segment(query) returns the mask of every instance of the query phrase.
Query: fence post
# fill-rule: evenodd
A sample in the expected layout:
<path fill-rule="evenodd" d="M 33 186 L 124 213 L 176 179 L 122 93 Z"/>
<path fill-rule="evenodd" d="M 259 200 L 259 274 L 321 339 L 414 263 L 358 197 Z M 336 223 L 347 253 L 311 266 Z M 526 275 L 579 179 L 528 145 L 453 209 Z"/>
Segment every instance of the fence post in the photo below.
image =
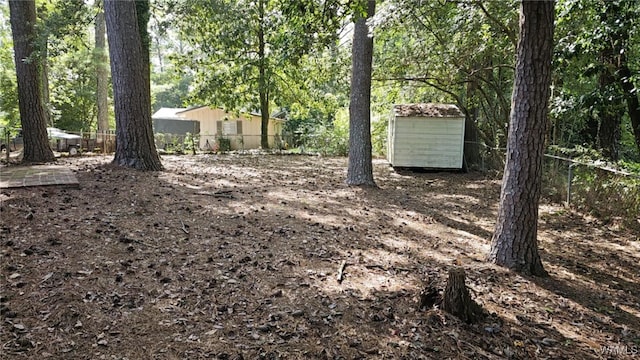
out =
<path fill-rule="evenodd" d="M 10 136 L 9 132 L 6 127 L 4 130 L 4 131 L 6 139 L 5 145 L 6 153 L 6 161 L 8 165 L 10 158 L 10 145 L 11 147 L 10 140 Z"/>
<path fill-rule="evenodd" d="M 570 207 L 571 201 L 571 197 L 572 179 L 572 175 L 573 163 L 569 163 L 568 170 L 568 175 L 567 192 L 567 196 L 566 207 Z"/>

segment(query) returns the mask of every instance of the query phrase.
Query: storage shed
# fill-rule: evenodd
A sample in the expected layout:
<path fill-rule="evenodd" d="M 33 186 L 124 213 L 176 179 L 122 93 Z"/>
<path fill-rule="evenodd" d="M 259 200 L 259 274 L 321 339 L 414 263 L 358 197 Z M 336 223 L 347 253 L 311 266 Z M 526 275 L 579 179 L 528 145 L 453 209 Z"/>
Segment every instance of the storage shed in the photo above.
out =
<path fill-rule="evenodd" d="M 464 134 L 465 116 L 456 105 L 449 104 L 423 103 L 419 104 L 409 104 L 395 105 L 388 125 L 388 148 L 387 157 L 391 165 L 395 167 L 413 167 L 451 169 L 461 169 L 463 165 Z"/>
<path fill-rule="evenodd" d="M 184 135 L 188 133 L 195 135 L 200 134 L 200 121 L 190 119 L 186 119 L 176 114 L 185 110 L 181 108 L 162 108 L 152 115 L 154 133 L 163 133 L 175 135 Z"/>

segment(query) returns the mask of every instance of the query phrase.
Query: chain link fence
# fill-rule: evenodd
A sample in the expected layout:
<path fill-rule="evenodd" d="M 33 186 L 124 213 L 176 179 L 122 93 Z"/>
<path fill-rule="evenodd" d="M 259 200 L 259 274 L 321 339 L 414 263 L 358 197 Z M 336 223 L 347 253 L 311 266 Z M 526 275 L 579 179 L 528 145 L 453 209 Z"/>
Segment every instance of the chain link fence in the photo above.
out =
<path fill-rule="evenodd" d="M 551 154 L 544 154 L 542 184 L 543 191 L 542 196 L 544 200 L 570 207 L 592 215 L 608 223 L 621 225 L 640 232 L 640 175 L 612 168 L 603 162 L 587 162 Z M 504 169 L 506 154 L 506 148 L 491 148 L 479 143 L 473 143 L 477 146 L 479 156 L 473 169 L 488 172 L 495 172 L 495 176 L 501 176 Z"/>
<path fill-rule="evenodd" d="M 545 154 L 543 181 L 544 196 L 548 199 L 593 215 L 611 224 L 621 224 L 628 228 L 640 231 L 640 176 L 628 172 L 613 168 L 601 162 L 585 162 L 549 154 Z"/>
<path fill-rule="evenodd" d="M 261 148 L 262 137 L 259 135 L 228 135 L 224 136 L 193 134 L 179 134 L 157 133 L 154 135 L 156 147 L 160 152 L 171 153 L 222 153 L 234 151 L 235 152 L 246 152 L 250 150 Z M 269 148 L 277 151 L 285 149 L 286 144 L 279 135 L 271 135 L 267 137 Z"/>

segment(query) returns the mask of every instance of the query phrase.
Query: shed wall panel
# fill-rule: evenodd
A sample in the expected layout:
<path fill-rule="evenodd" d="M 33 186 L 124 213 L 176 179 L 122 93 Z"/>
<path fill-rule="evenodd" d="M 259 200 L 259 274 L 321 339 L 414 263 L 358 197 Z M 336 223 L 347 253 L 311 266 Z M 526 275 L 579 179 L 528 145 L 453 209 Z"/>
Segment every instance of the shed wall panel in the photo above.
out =
<path fill-rule="evenodd" d="M 388 159 L 393 166 L 436 168 L 461 168 L 463 159 L 464 133 L 464 118 L 436 118 L 414 117 L 395 117 L 390 120 L 388 155 Z"/>

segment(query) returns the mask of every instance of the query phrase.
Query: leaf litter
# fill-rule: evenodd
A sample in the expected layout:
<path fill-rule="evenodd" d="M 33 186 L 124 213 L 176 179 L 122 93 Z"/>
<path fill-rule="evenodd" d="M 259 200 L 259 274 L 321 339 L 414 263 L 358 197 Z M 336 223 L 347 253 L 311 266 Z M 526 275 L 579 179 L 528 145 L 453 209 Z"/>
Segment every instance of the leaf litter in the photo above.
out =
<path fill-rule="evenodd" d="M 89 359 L 481 359 L 632 358 L 640 345 L 640 296 L 637 267 L 640 256 L 639 236 L 623 229 L 611 229 L 592 217 L 547 202 L 541 205 L 539 237 L 543 261 L 552 276 L 543 279 L 522 277 L 485 262 L 497 207 L 500 181 L 487 174 L 397 171 L 378 159 L 373 166 L 379 189 L 355 188 L 344 185 L 346 158 L 244 154 L 234 155 L 164 156 L 165 172 L 140 172 L 107 165 L 111 158 L 99 156 L 58 160 L 73 169 L 81 184 L 80 189 L 48 187 L 1 190 L 1 227 L 0 359 Z M 491 314 L 482 322 L 471 326 L 438 309 L 431 299 L 443 290 L 447 272 L 453 266 L 464 267 L 471 296 Z"/>

